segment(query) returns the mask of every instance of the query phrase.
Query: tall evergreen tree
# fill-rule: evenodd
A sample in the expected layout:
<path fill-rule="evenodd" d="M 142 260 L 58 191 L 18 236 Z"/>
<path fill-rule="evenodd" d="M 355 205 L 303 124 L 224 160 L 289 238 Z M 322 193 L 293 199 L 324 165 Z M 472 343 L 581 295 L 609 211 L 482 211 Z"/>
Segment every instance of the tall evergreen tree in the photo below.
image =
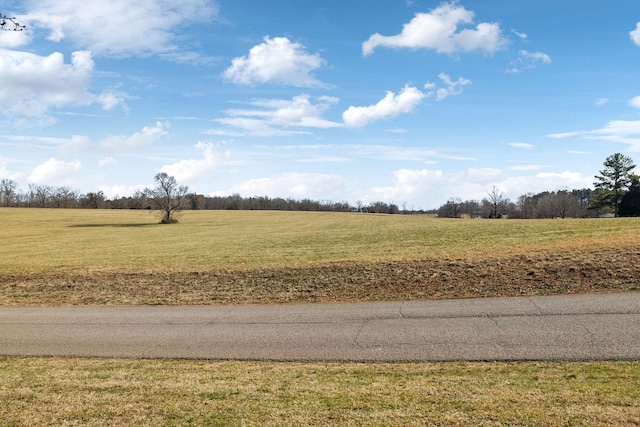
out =
<path fill-rule="evenodd" d="M 596 175 L 594 185 L 596 189 L 596 197 L 592 206 L 594 208 L 609 207 L 613 208 L 614 216 L 619 216 L 619 206 L 622 199 L 631 184 L 631 171 L 636 167 L 632 159 L 619 153 L 615 153 L 604 160 L 603 165 L 606 167 L 600 171 L 600 175 Z"/>

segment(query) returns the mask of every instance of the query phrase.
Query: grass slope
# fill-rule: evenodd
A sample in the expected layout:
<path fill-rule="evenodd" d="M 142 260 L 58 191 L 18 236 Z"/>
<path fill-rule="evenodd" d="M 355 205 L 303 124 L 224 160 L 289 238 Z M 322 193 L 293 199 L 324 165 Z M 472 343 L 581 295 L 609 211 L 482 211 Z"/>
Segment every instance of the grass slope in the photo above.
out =
<path fill-rule="evenodd" d="M 186 211 L 177 225 L 159 225 L 155 216 L 148 211 L 0 209 L 0 234 L 6 244 L 0 246 L 0 305 L 63 305 L 224 304 L 347 301 L 503 296 L 625 290 L 636 290 L 640 269 L 640 219 L 528 220 L 449 220 L 418 216 L 252 211 Z"/>

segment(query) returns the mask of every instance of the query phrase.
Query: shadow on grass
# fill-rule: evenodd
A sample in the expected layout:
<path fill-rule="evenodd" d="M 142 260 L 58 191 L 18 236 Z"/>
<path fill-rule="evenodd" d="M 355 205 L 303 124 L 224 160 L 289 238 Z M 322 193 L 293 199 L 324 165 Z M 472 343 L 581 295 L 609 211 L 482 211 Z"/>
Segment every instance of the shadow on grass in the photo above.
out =
<path fill-rule="evenodd" d="M 156 222 L 154 223 L 136 223 L 114 224 L 79 224 L 71 225 L 68 227 L 77 228 L 86 228 L 109 227 L 119 228 L 126 227 L 143 227 L 161 225 Z"/>

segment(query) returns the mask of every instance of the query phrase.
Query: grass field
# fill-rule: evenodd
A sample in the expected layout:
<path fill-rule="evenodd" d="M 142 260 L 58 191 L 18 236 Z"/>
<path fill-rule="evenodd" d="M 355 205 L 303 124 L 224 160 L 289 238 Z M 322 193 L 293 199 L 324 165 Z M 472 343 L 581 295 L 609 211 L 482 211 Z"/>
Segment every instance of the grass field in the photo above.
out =
<path fill-rule="evenodd" d="M 156 217 L 148 211 L 23 209 L 0 209 L 0 231 L 4 244 L 0 246 L 0 305 L 63 305 L 217 304 L 352 301 L 523 295 L 622 290 L 636 290 L 640 268 L 640 219 L 528 220 L 448 220 L 421 216 L 259 211 L 185 211 L 178 225 L 159 225 Z"/>
<path fill-rule="evenodd" d="M 236 362 L 66 359 L 0 359 L 0 425 L 33 426 L 39 425 L 92 426 L 133 425 L 254 426 L 331 426 L 335 425 L 406 426 L 636 426 L 640 424 L 640 365 L 636 362 L 562 363 L 535 363 L 345 364 L 308 364 Z"/>
<path fill-rule="evenodd" d="M 162 226 L 149 211 L 115 211 L 0 209 L 0 305 L 232 304 L 446 298 L 616 291 L 637 291 L 640 274 L 640 219 L 590 220 L 448 220 L 414 216 L 327 213 L 186 211 L 177 225 Z M 285 425 L 640 426 L 640 361 L 576 363 L 563 362 L 396 364 L 295 364 L 244 362 L 152 360 L 118 360 L 0 357 L 0 426 L 45 425 Z"/>

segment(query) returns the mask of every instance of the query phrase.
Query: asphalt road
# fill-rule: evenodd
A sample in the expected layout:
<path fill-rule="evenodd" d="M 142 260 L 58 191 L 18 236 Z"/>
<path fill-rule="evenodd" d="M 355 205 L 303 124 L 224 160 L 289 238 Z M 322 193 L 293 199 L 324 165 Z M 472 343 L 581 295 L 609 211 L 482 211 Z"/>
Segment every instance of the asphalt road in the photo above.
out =
<path fill-rule="evenodd" d="M 152 306 L 138 307 L 42 307 L 24 308 L 0 307 L 0 355 L 150 358 L 184 358 L 299 361 L 434 361 L 457 360 L 587 360 L 640 359 L 640 292 L 629 293 L 541 297 L 496 298 L 434 301 L 258 306 L 209 306 L 187 307 Z"/>

